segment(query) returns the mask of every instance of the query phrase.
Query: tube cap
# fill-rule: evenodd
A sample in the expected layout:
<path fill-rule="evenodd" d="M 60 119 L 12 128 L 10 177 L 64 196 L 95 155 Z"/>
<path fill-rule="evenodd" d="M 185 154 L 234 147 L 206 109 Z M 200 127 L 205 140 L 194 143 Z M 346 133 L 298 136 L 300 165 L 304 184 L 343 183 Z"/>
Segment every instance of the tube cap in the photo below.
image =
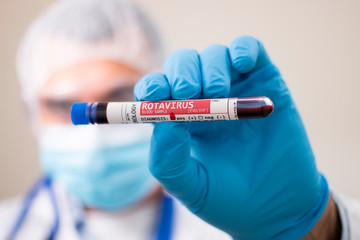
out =
<path fill-rule="evenodd" d="M 71 119 L 73 124 L 76 125 L 84 125 L 89 124 L 91 123 L 89 113 L 89 111 L 91 104 L 85 103 L 73 103 L 73 104 L 71 108 Z"/>

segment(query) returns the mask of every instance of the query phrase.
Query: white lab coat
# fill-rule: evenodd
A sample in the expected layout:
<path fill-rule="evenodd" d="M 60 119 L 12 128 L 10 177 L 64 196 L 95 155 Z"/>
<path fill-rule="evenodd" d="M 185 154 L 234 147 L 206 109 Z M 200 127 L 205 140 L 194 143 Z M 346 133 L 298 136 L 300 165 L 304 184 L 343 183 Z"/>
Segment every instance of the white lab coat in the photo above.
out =
<path fill-rule="evenodd" d="M 123 213 L 113 214 L 96 213 L 86 217 L 86 226 L 84 234 L 80 236 L 74 226 L 73 208 L 61 187 L 57 186 L 55 192 L 60 212 L 60 227 L 56 240 L 67 240 L 84 239 L 88 240 L 107 239 L 145 240 L 149 238 L 156 222 L 157 209 L 159 206 L 150 205 L 140 210 Z M 174 200 L 174 228 L 172 238 L 174 240 L 228 240 L 232 239 L 230 236 L 206 223 L 194 215 L 190 212 L 176 200 Z M 54 220 L 53 209 L 46 191 L 41 191 L 31 208 L 25 221 L 17 235 L 17 239 L 45 239 L 48 235 Z M 333 196 L 339 210 L 343 229 L 342 234 L 342 240 L 360 240 L 360 202 L 355 200 L 348 199 L 337 193 L 332 192 Z M 5 239 L 17 216 L 22 206 L 22 198 L 16 198 L 5 201 L 0 204 L 0 239 Z"/>
<path fill-rule="evenodd" d="M 55 186 L 55 192 L 60 214 L 60 225 L 58 234 L 55 240 L 73 240 L 81 239 L 92 240 L 103 239 L 110 240 L 115 239 L 138 240 L 145 240 L 150 239 L 154 228 L 154 224 L 157 220 L 158 210 L 159 205 L 155 203 L 135 211 L 111 214 L 95 212 L 87 216 L 84 233 L 80 236 L 74 225 L 74 207 L 68 197 L 64 192 L 61 187 Z M 193 214 L 178 202 L 174 198 L 174 210 L 173 231 L 172 240 L 231 240 L 232 238 L 227 234 L 208 224 Z M 46 239 L 52 226 L 54 219 L 54 215 L 52 206 L 50 202 L 47 190 L 42 190 L 37 197 L 32 206 L 20 230 L 17 235 L 16 239 Z M 0 240 L 5 239 L 19 214 L 22 204 L 22 198 L 16 198 L 5 201 L 0 204 Z"/>
<path fill-rule="evenodd" d="M 340 216 L 342 227 L 342 233 L 341 240 L 360 240 L 360 201 L 353 199 L 346 198 L 340 194 L 334 191 L 332 191 L 332 195 L 334 200 L 336 203 Z"/>

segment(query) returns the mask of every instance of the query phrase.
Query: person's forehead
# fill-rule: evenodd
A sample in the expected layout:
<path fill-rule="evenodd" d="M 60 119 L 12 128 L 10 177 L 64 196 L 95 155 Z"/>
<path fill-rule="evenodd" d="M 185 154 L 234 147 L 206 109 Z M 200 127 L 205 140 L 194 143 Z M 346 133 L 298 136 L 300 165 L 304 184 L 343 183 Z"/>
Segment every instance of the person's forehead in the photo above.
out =
<path fill-rule="evenodd" d="M 117 88 L 133 86 L 141 77 L 140 73 L 134 69 L 121 63 L 107 60 L 95 60 L 93 61 L 84 62 L 64 68 L 54 73 L 41 90 L 41 97 L 67 98 L 68 97 L 84 98 L 101 96 Z"/>

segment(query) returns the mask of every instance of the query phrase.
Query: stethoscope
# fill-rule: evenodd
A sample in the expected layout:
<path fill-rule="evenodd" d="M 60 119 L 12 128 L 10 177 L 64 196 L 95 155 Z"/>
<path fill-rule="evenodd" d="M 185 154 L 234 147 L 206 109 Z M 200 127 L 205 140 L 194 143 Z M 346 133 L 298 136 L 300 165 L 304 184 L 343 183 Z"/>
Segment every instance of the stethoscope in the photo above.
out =
<path fill-rule="evenodd" d="M 17 218 L 8 235 L 7 240 L 14 240 L 24 222 L 27 215 L 34 201 L 40 190 L 44 189 L 48 192 L 50 200 L 54 213 L 54 222 L 46 239 L 49 240 L 54 240 L 56 237 L 59 230 L 59 225 L 60 221 L 59 210 L 52 185 L 52 179 L 46 176 L 39 179 L 30 190 L 24 199 L 23 203 L 22 208 Z M 154 240 L 169 240 L 171 239 L 173 224 L 173 214 L 174 210 L 172 198 L 165 195 L 163 195 L 159 218 L 158 219 L 154 233 Z"/>

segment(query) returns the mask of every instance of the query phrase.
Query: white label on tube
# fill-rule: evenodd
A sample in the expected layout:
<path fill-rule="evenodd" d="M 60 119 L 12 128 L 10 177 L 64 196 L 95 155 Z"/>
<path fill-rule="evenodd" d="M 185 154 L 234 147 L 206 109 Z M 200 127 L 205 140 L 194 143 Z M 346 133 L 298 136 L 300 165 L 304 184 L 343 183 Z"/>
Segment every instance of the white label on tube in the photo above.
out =
<path fill-rule="evenodd" d="M 175 100 L 155 102 L 112 102 L 108 103 L 106 114 L 109 124 L 120 123 L 151 123 L 167 121 L 174 121 L 178 122 L 189 121 L 204 121 L 227 120 L 234 120 L 238 119 L 237 114 L 237 98 L 231 98 L 227 99 L 210 99 L 188 100 Z"/>

